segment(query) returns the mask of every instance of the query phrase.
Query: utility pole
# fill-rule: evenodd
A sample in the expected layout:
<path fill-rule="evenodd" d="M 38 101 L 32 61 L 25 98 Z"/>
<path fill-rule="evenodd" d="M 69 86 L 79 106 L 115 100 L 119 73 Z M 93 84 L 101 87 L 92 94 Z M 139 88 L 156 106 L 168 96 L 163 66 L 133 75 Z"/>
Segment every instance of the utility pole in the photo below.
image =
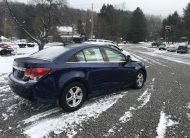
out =
<path fill-rule="evenodd" d="M 7 20 L 6 11 L 6 7 L 4 10 L 4 37 L 6 37 L 7 25 Z"/>
<path fill-rule="evenodd" d="M 93 8 L 93 4 L 92 2 L 92 6 L 91 17 L 91 38 L 93 38 L 94 34 L 93 35 L 94 27 L 94 21 Z"/>

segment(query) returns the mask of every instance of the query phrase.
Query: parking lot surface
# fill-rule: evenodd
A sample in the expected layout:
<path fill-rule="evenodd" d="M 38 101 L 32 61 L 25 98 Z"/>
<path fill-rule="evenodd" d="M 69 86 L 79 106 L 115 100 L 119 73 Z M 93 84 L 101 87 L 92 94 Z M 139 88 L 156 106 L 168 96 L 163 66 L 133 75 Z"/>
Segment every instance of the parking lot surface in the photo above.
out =
<path fill-rule="evenodd" d="M 46 137 L 58 138 L 69 137 L 85 138 L 104 137 L 115 137 L 138 138 L 152 138 L 156 137 L 160 138 L 167 137 L 174 137 L 178 138 L 190 136 L 190 61 L 190 57 L 188 54 L 182 55 L 176 53 L 172 53 L 164 51 L 159 51 L 156 49 L 141 45 L 132 45 L 123 47 L 126 50 L 131 53 L 131 55 L 145 63 L 148 74 L 148 77 L 145 85 L 141 90 L 128 89 L 104 96 L 91 99 L 84 104 L 82 108 L 77 111 L 70 113 L 66 113 L 60 108 L 55 105 L 46 105 L 29 102 L 13 94 L 8 85 L 7 77 L 8 73 L 2 72 L 0 75 L 0 137 L 4 138 L 21 137 L 41 138 Z"/>

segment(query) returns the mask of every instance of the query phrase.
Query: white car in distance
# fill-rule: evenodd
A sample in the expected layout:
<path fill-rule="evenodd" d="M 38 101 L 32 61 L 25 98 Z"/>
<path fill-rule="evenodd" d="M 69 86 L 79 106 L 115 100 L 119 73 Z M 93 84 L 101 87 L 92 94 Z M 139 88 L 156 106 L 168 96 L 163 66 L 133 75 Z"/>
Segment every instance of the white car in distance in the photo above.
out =
<path fill-rule="evenodd" d="M 170 44 L 166 46 L 167 51 L 170 52 L 176 52 L 177 48 L 177 46 L 173 44 Z"/>

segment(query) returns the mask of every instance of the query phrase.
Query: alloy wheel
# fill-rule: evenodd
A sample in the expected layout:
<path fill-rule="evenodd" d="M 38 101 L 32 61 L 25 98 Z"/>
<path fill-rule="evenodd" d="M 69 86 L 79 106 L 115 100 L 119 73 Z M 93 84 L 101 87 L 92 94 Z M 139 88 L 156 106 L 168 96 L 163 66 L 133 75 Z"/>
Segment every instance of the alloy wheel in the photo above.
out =
<path fill-rule="evenodd" d="M 76 107 L 82 102 L 83 96 L 83 92 L 81 88 L 77 86 L 70 88 L 66 96 L 66 102 L 69 107 Z"/>

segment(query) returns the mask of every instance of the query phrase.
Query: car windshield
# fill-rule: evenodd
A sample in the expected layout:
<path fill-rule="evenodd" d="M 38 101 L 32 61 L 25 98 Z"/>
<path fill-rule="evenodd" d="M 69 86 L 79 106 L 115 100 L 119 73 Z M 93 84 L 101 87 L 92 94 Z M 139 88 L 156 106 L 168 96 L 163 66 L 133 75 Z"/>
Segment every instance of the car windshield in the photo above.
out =
<path fill-rule="evenodd" d="M 31 57 L 40 59 L 49 60 L 53 60 L 59 56 L 66 52 L 70 49 L 69 47 L 57 46 L 53 46 L 51 47 L 50 47 L 35 53 L 31 55 Z"/>

